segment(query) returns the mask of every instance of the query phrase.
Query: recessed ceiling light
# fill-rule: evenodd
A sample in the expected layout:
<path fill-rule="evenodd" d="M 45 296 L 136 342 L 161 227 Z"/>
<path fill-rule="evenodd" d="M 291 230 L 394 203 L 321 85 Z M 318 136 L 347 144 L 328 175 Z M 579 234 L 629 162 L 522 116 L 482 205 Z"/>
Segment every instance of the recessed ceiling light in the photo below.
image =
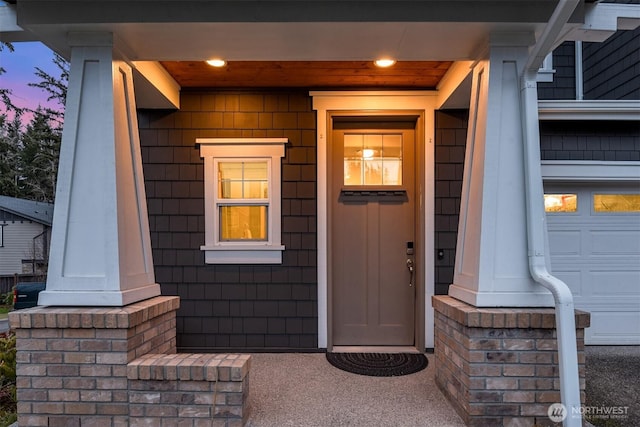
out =
<path fill-rule="evenodd" d="M 388 58 L 382 58 L 374 61 L 375 65 L 383 68 L 393 66 L 396 62 L 396 60 Z"/>
<path fill-rule="evenodd" d="M 207 60 L 206 63 L 214 67 L 223 67 L 226 65 L 226 61 L 222 59 L 209 59 L 211 60 Z"/>

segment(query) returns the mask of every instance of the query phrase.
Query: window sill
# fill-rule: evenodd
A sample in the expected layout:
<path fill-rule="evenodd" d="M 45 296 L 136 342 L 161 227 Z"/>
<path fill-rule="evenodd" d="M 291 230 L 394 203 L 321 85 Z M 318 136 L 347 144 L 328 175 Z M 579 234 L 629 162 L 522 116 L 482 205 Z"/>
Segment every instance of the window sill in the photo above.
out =
<path fill-rule="evenodd" d="M 205 254 L 205 263 L 210 264 L 282 264 L 282 253 L 285 248 L 283 245 L 273 246 L 241 245 L 243 246 L 227 246 L 211 247 L 203 246 L 200 248 Z"/>

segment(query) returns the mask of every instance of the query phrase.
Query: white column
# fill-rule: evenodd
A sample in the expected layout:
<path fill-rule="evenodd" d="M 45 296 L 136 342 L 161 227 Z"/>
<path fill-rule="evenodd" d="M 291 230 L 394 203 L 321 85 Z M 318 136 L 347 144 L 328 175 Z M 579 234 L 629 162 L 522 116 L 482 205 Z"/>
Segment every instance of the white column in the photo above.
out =
<path fill-rule="evenodd" d="M 122 306 L 159 295 L 161 290 L 154 276 L 131 68 L 124 61 L 114 60 L 113 36 L 109 33 L 70 34 L 71 64 L 58 176 L 48 274 L 46 289 L 40 295 L 38 305 L 63 306 Z"/>
<path fill-rule="evenodd" d="M 525 178 L 523 136 L 520 96 L 520 76 L 527 59 L 528 47 L 534 38 L 527 34 L 512 34 L 492 37 L 488 51 L 488 59 L 479 61 L 474 68 L 459 225 L 454 278 L 454 283 L 450 286 L 449 295 L 477 307 L 554 307 L 552 295 L 533 280 L 529 272 L 525 202 Z"/>

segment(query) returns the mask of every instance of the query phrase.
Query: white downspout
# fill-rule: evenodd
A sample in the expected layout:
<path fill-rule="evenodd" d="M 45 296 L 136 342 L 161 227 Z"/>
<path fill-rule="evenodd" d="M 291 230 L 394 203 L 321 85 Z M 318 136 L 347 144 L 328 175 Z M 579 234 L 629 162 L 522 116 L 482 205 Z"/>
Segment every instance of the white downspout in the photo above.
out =
<path fill-rule="evenodd" d="M 576 100 L 584 100 L 584 85 L 583 62 L 583 50 L 582 41 L 576 39 L 575 44 L 575 71 L 576 93 Z"/>
<path fill-rule="evenodd" d="M 540 153 L 538 106 L 536 75 L 542 61 L 553 45 L 558 34 L 573 12 L 580 0 L 560 0 L 541 36 L 531 52 L 522 76 L 521 92 L 525 174 L 529 269 L 533 279 L 552 293 L 555 303 L 555 310 L 559 367 L 561 401 L 567 412 L 562 424 L 566 427 L 578 427 L 582 425 L 577 349 L 573 296 L 567 285 L 549 272 L 546 250 L 546 218 L 544 208 Z"/>

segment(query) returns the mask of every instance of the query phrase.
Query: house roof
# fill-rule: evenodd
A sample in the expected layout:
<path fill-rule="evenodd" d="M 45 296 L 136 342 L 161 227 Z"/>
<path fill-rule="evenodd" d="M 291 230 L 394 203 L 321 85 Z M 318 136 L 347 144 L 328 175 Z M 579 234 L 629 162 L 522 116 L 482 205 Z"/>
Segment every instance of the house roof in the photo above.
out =
<path fill-rule="evenodd" d="M 0 209 L 25 218 L 45 225 L 51 226 L 53 218 L 54 205 L 49 203 L 39 202 L 5 196 L 0 196 Z"/>

